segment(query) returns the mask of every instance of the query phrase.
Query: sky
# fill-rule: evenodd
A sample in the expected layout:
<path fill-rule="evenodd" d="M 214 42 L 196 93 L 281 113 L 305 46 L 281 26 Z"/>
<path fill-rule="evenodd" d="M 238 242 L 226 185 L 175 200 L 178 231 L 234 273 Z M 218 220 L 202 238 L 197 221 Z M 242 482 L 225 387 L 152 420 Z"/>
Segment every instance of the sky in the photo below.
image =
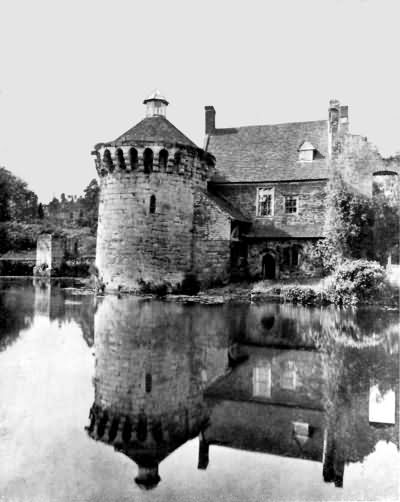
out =
<path fill-rule="evenodd" d="M 96 143 L 113 140 L 142 119 L 145 113 L 143 99 L 157 87 L 170 100 L 166 117 L 199 146 L 203 146 L 205 105 L 215 106 L 217 127 L 228 127 L 326 119 L 329 99 L 335 98 L 348 105 L 351 132 L 365 136 L 386 156 L 400 151 L 400 31 L 398 27 L 400 0 L 200 0 L 141 0 L 67 0 L 0 0 L 0 164 L 25 180 L 43 203 L 62 193 L 80 195 L 96 173 L 90 153 Z"/>

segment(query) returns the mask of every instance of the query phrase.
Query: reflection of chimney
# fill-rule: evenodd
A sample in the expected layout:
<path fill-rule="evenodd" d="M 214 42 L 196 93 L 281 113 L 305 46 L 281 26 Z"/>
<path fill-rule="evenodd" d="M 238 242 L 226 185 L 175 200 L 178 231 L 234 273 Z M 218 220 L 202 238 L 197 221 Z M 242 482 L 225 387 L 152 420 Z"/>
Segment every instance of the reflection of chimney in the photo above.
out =
<path fill-rule="evenodd" d="M 325 482 L 334 482 L 335 487 L 343 487 L 343 483 L 344 471 L 345 464 L 344 460 L 340 459 L 337 454 L 337 447 L 335 439 L 330 439 L 328 437 L 325 454 L 323 465 L 323 478 Z"/>
<path fill-rule="evenodd" d="M 199 448 L 198 465 L 198 469 L 203 470 L 207 469 L 209 462 L 209 444 L 205 439 L 203 435 L 204 434 L 200 434 L 199 439 Z"/>
<path fill-rule="evenodd" d="M 135 479 L 136 484 L 142 488 L 147 489 L 151 489 L 156 487 L 161 479 L 158 472 L 158 464 L 151 466 L 146 466 L 138 465 L 138 474 Z"/>

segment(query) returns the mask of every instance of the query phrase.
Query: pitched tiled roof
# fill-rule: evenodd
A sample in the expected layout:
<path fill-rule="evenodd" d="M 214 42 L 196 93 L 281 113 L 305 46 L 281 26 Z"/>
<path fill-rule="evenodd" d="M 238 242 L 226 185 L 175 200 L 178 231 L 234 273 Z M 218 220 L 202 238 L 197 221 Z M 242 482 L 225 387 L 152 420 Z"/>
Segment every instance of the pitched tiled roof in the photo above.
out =
<path fill-rule="evenodd" d="M 157 115 L 155 116 L 147 117 L 134 126 L 115 140 L 107 144 L 114 146 L 139 141 L 163 143 L 175 143 L 196 148 L 198 147 L 186 136 L 181 132 L 169 121 L 163 116 Z"/>
<path fill-rule="evenodd" d="M 321 121 L 290 123 L 273 125 L 253 126 L 225 129 L 215 129 L 210 135 L 207 142 L 207 151 L 215 155 L 217 173 L 214 179 L 216 181 L 239 182 L 248 181 L 269 181 L 303 179 L 319 179 L 328 177 L 328 120 Z M 298 162 L 298 150 L 304 141 L 310 142 L 316 149 L 315 161 L 310 162 Z"/>
<path fill-rule="evenodd" d="M 229 202 L 225 199 L 219 196 L 217 196 L 207 191 L 202 191 L 206 196 L 225 213 L 232 219 L 243 222 L 248 222 L 252 221 L 247 218 L 236 208 Z"/>
<path fill-rule="evenodd" d="M 286 225 L 280 224 L 279 226 L 267 225 L 260 226 L 256 223 L 246 237 L 251 238 L 319 238 L 323 236 L 323 225 L 318 223 L 312 224 L 306 224 Z"/>

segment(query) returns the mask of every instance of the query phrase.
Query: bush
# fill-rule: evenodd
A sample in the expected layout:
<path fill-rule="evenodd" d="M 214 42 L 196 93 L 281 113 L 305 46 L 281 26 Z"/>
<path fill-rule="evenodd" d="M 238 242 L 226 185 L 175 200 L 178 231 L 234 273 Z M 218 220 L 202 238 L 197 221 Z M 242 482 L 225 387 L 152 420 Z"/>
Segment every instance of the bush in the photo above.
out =
<path fill-rule="evenodd" d="M 334 303 L 339 304 L 356 304 L 362 301 L 372 301 L 382 296 L 387 288 L 385 269 L 376 262 L 364 260 L 355 260 L 353 261 L 345 261 L 337 268 L 334 274 L 332 284 L 329 289 L 328 293 Z"/>
<path fill-rule="evenodd" d="M 168 293 L 169 289 L 169 285 L 165 283 L 160 284 L 156 284 L 151 282 L 147 282 L 143 280 L 139 280 L 139 292 L 142 294 L 153 294 L 159 297 L 165 297 Z"/>
<path fill-rule="evenodd" d="M 281 293 L 284 300 L 289 302 L 306 304 L 309 303 L 315 303 L 317 295 L 316 291 L 314 289 L 307 287 L 293 286 L 288 287 L 284 287 L 281 289 Z"/>

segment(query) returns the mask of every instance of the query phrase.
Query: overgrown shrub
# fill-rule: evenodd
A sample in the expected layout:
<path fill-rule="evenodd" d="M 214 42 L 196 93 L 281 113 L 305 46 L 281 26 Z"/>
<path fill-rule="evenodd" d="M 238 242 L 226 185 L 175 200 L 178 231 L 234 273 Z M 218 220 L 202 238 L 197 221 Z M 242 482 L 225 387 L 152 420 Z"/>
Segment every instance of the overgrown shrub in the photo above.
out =
<path fill-rule="evenodd" d="M 139 280 L 139 289 L 140 293 L 145 294 L 153 294 L 159 297 L 164 297 L 168 294 L 169 290 L 169 285 L 165 283 L 160 284 L 156 284 L 151 282 L 147 282 L 143 280 Z"/>
<path fill-rule="evenodd" d="M 281 294 L 284 300 L 289 302 L 306 304 L 309 303 L 315 303 L 316 298 L 317 294 L 315 290 L 311 288 L 307 287 L 295 286 L 289 286 L 281 288 Z"/>
<path fill-rule="evenodd" d="M 333 277 L 332 284 L 327 293 L 331 297 L 331 301 L 337 304 L 356 304 L 362 301 L 372 301 L 385 294 L 388 287 L 384 268 L 376 262 L 364 260 L 355 260 L 353 261 L 345 261 L 336 270 Z"/>

